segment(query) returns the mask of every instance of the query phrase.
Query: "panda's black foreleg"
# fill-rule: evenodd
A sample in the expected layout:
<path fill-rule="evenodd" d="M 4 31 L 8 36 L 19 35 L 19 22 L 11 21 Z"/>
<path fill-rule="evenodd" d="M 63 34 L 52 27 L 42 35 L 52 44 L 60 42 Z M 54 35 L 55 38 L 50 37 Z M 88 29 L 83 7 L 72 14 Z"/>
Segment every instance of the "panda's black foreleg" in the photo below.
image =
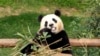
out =
<path fill-rule="evenodd" d="M 64 46 L 62 48 L 62 53 L 68 54 L 72 54 L 72 52 L 69 40 L 67 33 L 64 31 L 62 31 L 61 37 L 63 37 L 62 43 L 64 43 Z"/>
<path fill-rule="evenodd" d="M 33 50 L 32 51 L 31 46 L 34 44 L 28 44 L 27 46 L 23 48 L 20 52 L 23 54 L 27 54 L 26 55 L 30 54 Z"/>

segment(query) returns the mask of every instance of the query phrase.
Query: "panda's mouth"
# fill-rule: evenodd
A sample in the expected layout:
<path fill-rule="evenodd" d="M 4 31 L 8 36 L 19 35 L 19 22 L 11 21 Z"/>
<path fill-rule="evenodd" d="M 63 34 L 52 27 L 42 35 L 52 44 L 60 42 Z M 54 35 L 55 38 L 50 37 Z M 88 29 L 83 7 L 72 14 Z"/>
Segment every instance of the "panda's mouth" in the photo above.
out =
<path fill-rule="evenodd" d="M 56 27 L 52 27 L 51 30 L 53 33 L 56 29 Z"/>

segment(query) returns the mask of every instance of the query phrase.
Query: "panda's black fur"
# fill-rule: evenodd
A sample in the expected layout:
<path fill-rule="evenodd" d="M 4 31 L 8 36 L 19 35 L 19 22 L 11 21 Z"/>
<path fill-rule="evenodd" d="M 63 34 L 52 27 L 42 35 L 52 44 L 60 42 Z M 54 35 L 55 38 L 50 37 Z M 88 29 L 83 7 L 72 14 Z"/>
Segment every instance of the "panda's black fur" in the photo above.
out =
<path fill-rule="evenodd" d="M 49 46 L 51 50 L 52 49 L 55 49 L 61 47 L 65 48 L 66 47 L 70 46 L 68 37 L 65 31 L 63 30 L 57 34 L 52 33 L 50 30 L 51 29 L 44 28 L 46 29 L 42 29 L 41 32 L 40 30 L 41 36 L 43 32 L 47 32 L 49 36 L 50 35 L 52 36 L 46 39 L 46 40 L 48 44 L 50 44 L 58 40 L 62 40 L 60 41 L 59 41 L 56 43 Z M 66 50 L 62 51 L 62 53 L 67 53 L 71 54 L 71 50 Z"/>
<path fill-rule="evenodd" d="M 64 48 L 68 47 L 71 48 L 69 47 L 70 45 L 67 33 L 66 34 L 65 30 L 62 30 L 56 34 L 50 31 L 52 30 L 47 28 L 48 22 L 49 21 L 46 21 L 44 26 L 46 27 L 44 28 L 39 30 L 35 37 L 36 38 L 37 38 L 42 35 L 43 35 L 43 32 L 47 32 L 49 36 L 50 34 L 50 37 L 48 38 L 46 38 L 47 43 L 50 44 L 58 40 L 60 40 L 60 41 L 49 46 L 50 49 L 55 49 L 60 47 Z M 33 44 L 29 43 L 31 44 L 28 44 L 25 48 L 21 50 L 21 53 L 26 54 L 24 53 L 29 54 L 34 50 L 32 50 L 31 47 Z M 60 53 L 71 54 L 72 54 L 71 50 L 64 50 Z M 55 13 L 56 16 L 60 16 L 61 14 L 59 10 L 56 10 Z M 41 14 L 38 18 L 38 19 L 40 23 L 43 17 Z M 56 23 L 57 23 L 57 21 L 54 17 L 52 20 L 53 21 Z M 52 27 L 53 24 L 48 25 L 51 27 Z M 34 40 L 34 39 L 33 38 L 33 40 Z M 39 40 L 38 41 L 39 43 Z"/>

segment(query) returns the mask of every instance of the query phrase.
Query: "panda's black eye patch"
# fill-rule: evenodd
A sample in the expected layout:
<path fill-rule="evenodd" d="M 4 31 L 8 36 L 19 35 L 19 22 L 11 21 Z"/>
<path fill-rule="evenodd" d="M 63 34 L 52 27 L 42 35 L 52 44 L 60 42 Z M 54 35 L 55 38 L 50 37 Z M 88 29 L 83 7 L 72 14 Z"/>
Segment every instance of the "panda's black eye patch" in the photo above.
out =
<path fill-rule="evenodd" d="M 54 17 L 52 20 L 56 23 L 57 23 L 57 21 Z"/>
<path fill-rule="evenodd" d="M 43 26 L 47 27 L 48 23 L 49 22 L 45 21 L 45 25 Z"/>

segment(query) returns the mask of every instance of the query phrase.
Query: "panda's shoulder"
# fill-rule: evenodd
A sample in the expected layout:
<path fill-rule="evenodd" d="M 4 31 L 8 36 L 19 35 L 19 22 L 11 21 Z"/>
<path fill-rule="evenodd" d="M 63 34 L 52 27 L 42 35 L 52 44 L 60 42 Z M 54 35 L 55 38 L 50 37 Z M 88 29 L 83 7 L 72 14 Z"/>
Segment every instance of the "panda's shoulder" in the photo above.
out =
<path fill-rule="evenodd" d="M 59 36 L 62 35 L 66 35 L 67 34 L 65 30 L 60 31 L 57 35 Z"/>
<path fill-rule="evenodd" d="M 58 33 L 60 34 L 65 34 L 66 32 L 67 31 L 63 30 Z"/>

